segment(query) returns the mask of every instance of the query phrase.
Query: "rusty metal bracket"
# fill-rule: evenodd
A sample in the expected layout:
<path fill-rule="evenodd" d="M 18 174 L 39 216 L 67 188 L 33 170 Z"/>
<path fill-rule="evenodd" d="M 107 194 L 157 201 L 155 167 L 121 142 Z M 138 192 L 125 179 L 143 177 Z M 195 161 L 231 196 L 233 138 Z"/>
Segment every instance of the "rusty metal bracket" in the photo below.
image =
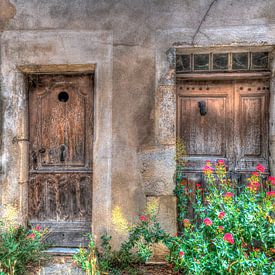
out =
<path fill-rule="evenodd" d="M 15 136 L 12 140 L 13 145 L 14 144 L 18 144 L 18 142 L 29 142 L 29 139 L 23 138 L 19 138 Z"/>

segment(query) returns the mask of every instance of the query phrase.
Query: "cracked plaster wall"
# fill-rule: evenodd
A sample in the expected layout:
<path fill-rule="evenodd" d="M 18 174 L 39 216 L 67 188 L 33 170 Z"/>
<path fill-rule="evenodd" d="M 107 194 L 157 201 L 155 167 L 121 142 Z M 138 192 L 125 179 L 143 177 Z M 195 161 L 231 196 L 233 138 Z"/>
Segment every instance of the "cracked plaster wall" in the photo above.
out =
<path fill-rule="evenodd" d="M 84 0 L 74 1 L 0 0 L 0 30 L 4 30 L 0 43 L 2 51 L 1 62 L 2 79 L 1 83 L 4 119 L 3 142 L 3 158 L 4 172 L 0 189 L 2 202 L 13 201 L 23 210 L 24 187 L 17 195 L 20 169 L 18 161 L 18 148 L 14 148 L 10 143 L 10 138 L 22 130 L 14 122 L 24 125 L 20 117 L 20 111 L 25 104 L 22 86 L 22 75 L 15 73 L 15 65 L 20 64 L 38 63 L 43 64 L 88 62 L 94 60 L 94 52 L 103 57 L 105 46 L 111 48 L 108 60 L 104 59 L 105 64 L 113 68 L 105 81 L 112 83 L 111 93 L 107 96 L 111 102 L 111 115 L 104 111 L 102 95 L 98 93 L 98 114 L 102 114 L 102 121 L 109 120 L 112 133 L 111 146 L 100 146 L 98 157 L 95 162 L 102 163 L 98 172 L 107 176 L 99 181 L 98 190 L 110 189 L 111 195 L 105 203 L 114 206 L 119 204 L 130 222 L 134 221 L 136 215 L 140 214 L 146 201 L 146 196 L 168 196 L 163 202 L 170 211 L 175 199 L 168 200 L 174 186 L 173 180 L 175 165 L 173 158 L 175 139 L 175 78 L 174 63 L 175 48 L 167 52 L 170 47 L 210 46 L 237 45 L 257 45 L 274 44 L 275 30 L 275 2 L 271 0 L 260 1 L 254 0 L 218 0 L 209 8 L 213 0 L 141 0 Z M 22 48 L 13 50 L 14 59 L 5 54 L 7 41 L 15 46 L 18 41 Z M 271 124 L 271 142 L 275 142 L 275 124 Z M 163 226 L 175 229 L 175 220 Z M 124 236 L 117 235 L 114 242 L 118 243 Z M 104 37 L 106 31 L 111 34 L 111 41 Z M 100 38 L 94 39 L 92 33 L 96 31 Z M 80 50 L 90 45 L 92 51 Z M 275 105 L 272 87 L 271 104 Z M 110 211 L 105 210 L 109 213 L 101 212 L 110 218 Z M 269 115 L 274 119 L 274 108 Z M 271 145 L 271 151 L 275 153 L 275 147 Z M 111 158 L 106 158 L 105 154 L 111 154 Z M 104 184 L 105 179 L 108 184 L 108 189 Z M 32 34 L 34 40 L 28 40 Z"/>

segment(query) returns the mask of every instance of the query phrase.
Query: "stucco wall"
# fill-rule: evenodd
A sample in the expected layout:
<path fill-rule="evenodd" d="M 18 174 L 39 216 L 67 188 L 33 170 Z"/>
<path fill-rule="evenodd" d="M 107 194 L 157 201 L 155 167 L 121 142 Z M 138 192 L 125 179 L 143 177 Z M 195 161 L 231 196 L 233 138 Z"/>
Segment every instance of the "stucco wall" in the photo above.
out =
<path fill-rule="evenodd" d="M 146 201 L 146 196 L 168 196 L 162 200 L 168 209 L 175 201 L 171 196 L 174 185 L 173 180 L 175 165 L 173 157 L 175 138 L 174 116 L 175 112 L 175 77 L 173 65 L 174 50 L 166 51 L 172 47 L 231 45 L 256 45 L 275 44 L 275 1 L 241 0 L 224 1 L 220 0 L 174 0 L 170 1 L 154 0 L 110 0 L 102 1 L 80 0 L 76 1 L 66 0 L 39 1 L 33 0 L 2 0 L 0 5 L 1 55 L 1 86 L 4 116 L 3 145 L 3 173 L 0 188 L 2 204 L 13 202 L 24 212 L 24 185 L 19 185 L 21 174 L 24 169 L 18 157 L 18 148 L 11 144 L 11 139 L 25 131 L 26 122 L 22 121 L 21 111 L 25 104 L 22 83 L 22 76 L 16 69 L 16 65 L 39 64 L 100 63 L 109 73 L 96 80 L 99 90 L 97 94 L 97 112 L 102 123 L 96 124 L 98 137 L 107 131 L 108 142 L 98 139 L 96 150 L 98 154 L 94 161 L 98 168 L 96 178 L 98 185 L 94 191 L 98 192 L 94 207 L 98 235 L 105 229 L 110 230 L 110 212 L 112 207 L 119 205 L 131 223 L 141 211 Z M 274 143 L 275 126 L 271 123 L 270 134 Z M 164 226 L 175 229 L 175 223 L 168 219 L 170 224 Z M 275 120 L 273 108 L 271 108 L 271 121 Z M 275 106 L 272 84 L 271 101 Z M 116 234 L 115 243 L 119 242 L 120 236 Z M 21 148 L 27 155 L 27 148 Z M 107 101 L 109 108 L 104 110 Z M 274 145 L 270 151 L 275 152 Z M 22 195 L 16 194 L 19 189 Z M 109 190 L 106 195 L 103 190 Z"/>

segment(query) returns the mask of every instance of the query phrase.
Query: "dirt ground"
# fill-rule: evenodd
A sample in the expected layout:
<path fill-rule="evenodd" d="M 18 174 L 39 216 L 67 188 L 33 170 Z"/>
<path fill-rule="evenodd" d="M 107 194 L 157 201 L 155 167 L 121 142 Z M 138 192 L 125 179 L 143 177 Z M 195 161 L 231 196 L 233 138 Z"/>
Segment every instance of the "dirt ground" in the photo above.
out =
<path fill-rule="evenodd" d="M 122 274 L 125 275 L 134 275 L 132 274 L 139 275 L 168 275 L 172 274 L 175 275 L 180 273 L 178 273 L 173 272 L 173 270 L 168 266 L 170 265 L 143 265 L 145 266 L 141 266 L 137 267 L 137 273 L 132 273 L 130 272 Z"/>

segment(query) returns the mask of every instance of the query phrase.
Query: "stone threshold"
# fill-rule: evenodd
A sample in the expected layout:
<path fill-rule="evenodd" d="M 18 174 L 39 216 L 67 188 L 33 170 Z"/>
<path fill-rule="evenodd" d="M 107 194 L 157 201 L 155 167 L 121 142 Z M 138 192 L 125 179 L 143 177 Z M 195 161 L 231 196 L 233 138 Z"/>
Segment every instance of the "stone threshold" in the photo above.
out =
<path fill-rule="evenodd" d="M 58 247 L 53 247 L 51 248 L 50 248 L 45 251 L 48 255 L 57 256 L 71 256 L 76 253 L 79 252 L 79 248 L 74 248 Z"/>

